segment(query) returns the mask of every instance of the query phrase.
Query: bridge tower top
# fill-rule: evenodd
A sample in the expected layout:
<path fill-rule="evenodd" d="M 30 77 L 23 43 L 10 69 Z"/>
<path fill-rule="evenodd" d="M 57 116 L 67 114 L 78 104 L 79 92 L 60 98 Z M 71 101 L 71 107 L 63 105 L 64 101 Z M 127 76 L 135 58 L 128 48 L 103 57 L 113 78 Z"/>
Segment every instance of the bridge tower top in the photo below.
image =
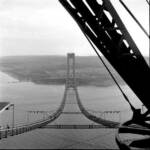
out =
<path fill-rule="evenodd" d="M 68 53 L 67 56 L 67 84 L 66 82 L 67 86 L 67 87 L 71 87 L 74 88 L 75 86 L 75 54 L 73 53 Z"/>

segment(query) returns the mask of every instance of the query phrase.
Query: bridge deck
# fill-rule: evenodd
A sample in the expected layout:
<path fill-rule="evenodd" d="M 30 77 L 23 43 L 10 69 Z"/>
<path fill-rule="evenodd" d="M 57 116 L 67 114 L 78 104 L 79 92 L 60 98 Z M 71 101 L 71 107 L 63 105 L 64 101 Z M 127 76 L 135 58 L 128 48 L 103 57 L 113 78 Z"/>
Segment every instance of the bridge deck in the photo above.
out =
<path fill-rule="evenodd" d="M 70 124 L 72 125 L 64 124 L 59 124 L 55 125 L 47 125 L 42 128 L 56 129 L 94 129 L 107 128 L 102 125 L 90 124 L 89 125 L 87 124 L 77 125 L 79 124 Z"/>
<path fill-rule="evenodd" d="M 116 129 L 83 129 L 75 129 L 77 130 L 71 129 L 60 129 L 62 130 L 54 129 L 37 129 L 30 132 L 29 132 L 12 137 L 7 138 L 0 141 L 0 149 L 83 149 L 81 148 L 88 149 L 116 149 L 118 148 L 115 142 L 115 133 Z"/>
<path fill-rule="evenodd" d="M 104 126 L 94 122 L 86 118 L 93 118 L 93 116 L 88 114 L 82 106 L 79 100 L 79 97 L 76 91 L 74 76 L 75 76 L 74 63 L 74 54 L 70 54 L 68 58 L 68 68 L 66 88 L 63 100 L 60 106 L 56 112 L 52 115 L 48 117 L 51 121 L 47 121 L 41 124 L 41 121 L 39 126 L 35 126 L 31 125 L 31 130 L 32 128 L 37 129 L 31 132 L 26 132 L 23 134 L 19 134 L 19 135 L 7 138 L 7 140 L 4 139 L 0 140 L 0 148 L 5 149 L 48 149 L 82 149 L 80 148 L 89 149 L 116 149 L 118 148 L 115 142 L 115 128 L 107 129 L 109 128 L 102 128 L 106 126 Z M 108 125 L 108 124 L 113 123 L 106 120 L 101 119 L 97 122 L 102 122 Z M 42 127 L 46 125 L 46 127 L 38 129 L 36 127 Z M 60 130 L 56 127 L 64 127 Z M 95 116 L 93 120 L 98 120 Z M 73 60 L 71 62 L 69 59 L 69 57 Z M 73 64 L 73 68 L 69 68 L 72 66 Z M 88 127 L 92 127 L 92 129 Z M 8 131 L 11 132 L 11 130 Z M 55 127 L 53 128 L 50 127 Z M 67 126 L 67 131 L 66 129 Z"/>
<path fill-rule="evenodd" d="M 5 139 L 0 141 L 0 148 L 3 149 L 7 148 L 8 149 L 29 149 L 48 149 L 83 149 L 81 148 L 88 149 L 116 149 L 118 148 L 115 142 L 115 130 L 117 129 L 111 129 L 103 128 L 103 126 L 93 122 L 85 117 L 81 112 L 77 104 L 76 96 L 74 91 L 69 89 L 67 92 L 66 103 L 62 114 L 53 122 L 44 127 L 45 128 L 33 130 L 32 132 L 29 132 L 12 137 L 9 137 L 6 141 Z M 67 130 L 64 128 L 60 130 L 52 128 L 50 127 L 55 127 L 61 124 L 65 125 L 62 127 L 66 127 L 65 124 L 70 127 L 70 129 L 68 127 Z M 96 129 L 88 129 L 89 125 L 93 125 Z M 75 129 L 71 129 L 72 125 L 77 125 Z"/>
<path fill-rule="evenodd" d="M 86 118 L 81 112 L 77 103 L 77 100 L 75 92 L 73 89 L 68 89 L 67 91 L 67 95 L 65 105 L 63 112 L 59 117 L 59 118 L 52 122 L 51 125 L 64 124 L 75 125 L 73 124 L 83 125 L 88 124 L 86 125 L 90 124 L 88 125 L 94 124 L 98 124 L 96 123 L 95 123 L 92 121 Z M 76 115 L 76 113 L 79 113 L 79 115 Z"/>

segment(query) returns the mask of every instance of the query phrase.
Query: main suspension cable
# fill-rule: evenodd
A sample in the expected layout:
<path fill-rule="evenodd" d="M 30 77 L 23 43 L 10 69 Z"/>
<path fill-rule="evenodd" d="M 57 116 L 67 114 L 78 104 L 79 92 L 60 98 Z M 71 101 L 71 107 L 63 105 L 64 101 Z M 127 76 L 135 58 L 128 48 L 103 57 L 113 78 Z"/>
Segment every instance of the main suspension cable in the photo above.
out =
<path fill-rule="evenodd" d="M 150 5 L 150 1 L 146 0 L 147 4 Z"/>
<path fill-rule="evenodd" d="M 119 0 L 120 2 L 127 11 L 135 21 L 139 26 L 148 38 L 150 39 L 150 36 L 141 24 L 138 20 L 129 9 L 122 0 Z M 145 1 L 149 2 L 147 0 Z"/>
<path fill-rule="evenodd" d="M 103 64 L 110 75 L 117 86 L 125 99 L 129 104 L 131 108 L 132 111 L 134 112 L 136 109 L 131 103 L 128 98 L 124 92 L 121 88 L 117 81 L 107 66 L 100 55 L 97 50 L 94 46 L 94 45 L 87 35 L 84 33 L 84 28 L 80 25 L 78 21 L 76 20 L 77 23 L 82 32 L 92 47 L 99 58 Z"/>
<path fill-rule="evenodd" d="M 86 36 L 84 32 L 84 34 L 85 36 L 94 50 L 101 61 L 110 75 L 119 89 L 121 92 L 123 96 L 129 104 L 131 108 L 133 111 L 136 110 L 132 104 L 130 102 L 128 98 L 118 83 L 114 76 L 111 72 L 110 70 L 100 55 L 96 49 L 91 41 L 87 36 L 87 34 Z"/>

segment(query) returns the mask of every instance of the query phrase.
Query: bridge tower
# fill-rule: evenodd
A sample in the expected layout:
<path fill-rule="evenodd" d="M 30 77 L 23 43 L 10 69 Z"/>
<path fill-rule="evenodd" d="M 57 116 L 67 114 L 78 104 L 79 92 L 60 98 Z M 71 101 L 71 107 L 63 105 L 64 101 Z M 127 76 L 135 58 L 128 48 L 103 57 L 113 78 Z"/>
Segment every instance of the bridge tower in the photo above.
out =
<path fill-rule="evenodd" d="M 75 82 L 76 84 L 75 79 L 75 54 L 73 53 L 68 53 L 67 56 L 67 72 L 66 87 L 69 88 L 75 88 L 76 87 Z"/>

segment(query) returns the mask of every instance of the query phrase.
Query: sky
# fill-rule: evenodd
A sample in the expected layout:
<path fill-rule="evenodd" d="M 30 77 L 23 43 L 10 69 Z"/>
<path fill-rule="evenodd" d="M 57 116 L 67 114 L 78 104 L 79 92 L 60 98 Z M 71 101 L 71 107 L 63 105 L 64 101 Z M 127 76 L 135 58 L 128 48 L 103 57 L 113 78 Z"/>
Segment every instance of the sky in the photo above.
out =
<path fill-rule="evenodd" d="M 74 52 L 78 55 L 96 55 L 88 42 L 83 35 L 79 28 L 69 14 L 63 7 L 58 0 L 0 0 L 0 56 L 17 55 L 66 55 L 67 52 Z M 119 0 L 111 0 L 114 6 L 118 12 L 126 26 L 137 45 L 143 55 L 149 55 L 149 40 L 136 24 L 135 24 L 133 20 L 127 13 L 121 5 L 120 6 Z M 149 33 L 149 9 L 148 5 L 145 0 L 123 0 L 133 12 L 147 31 Z"/>

